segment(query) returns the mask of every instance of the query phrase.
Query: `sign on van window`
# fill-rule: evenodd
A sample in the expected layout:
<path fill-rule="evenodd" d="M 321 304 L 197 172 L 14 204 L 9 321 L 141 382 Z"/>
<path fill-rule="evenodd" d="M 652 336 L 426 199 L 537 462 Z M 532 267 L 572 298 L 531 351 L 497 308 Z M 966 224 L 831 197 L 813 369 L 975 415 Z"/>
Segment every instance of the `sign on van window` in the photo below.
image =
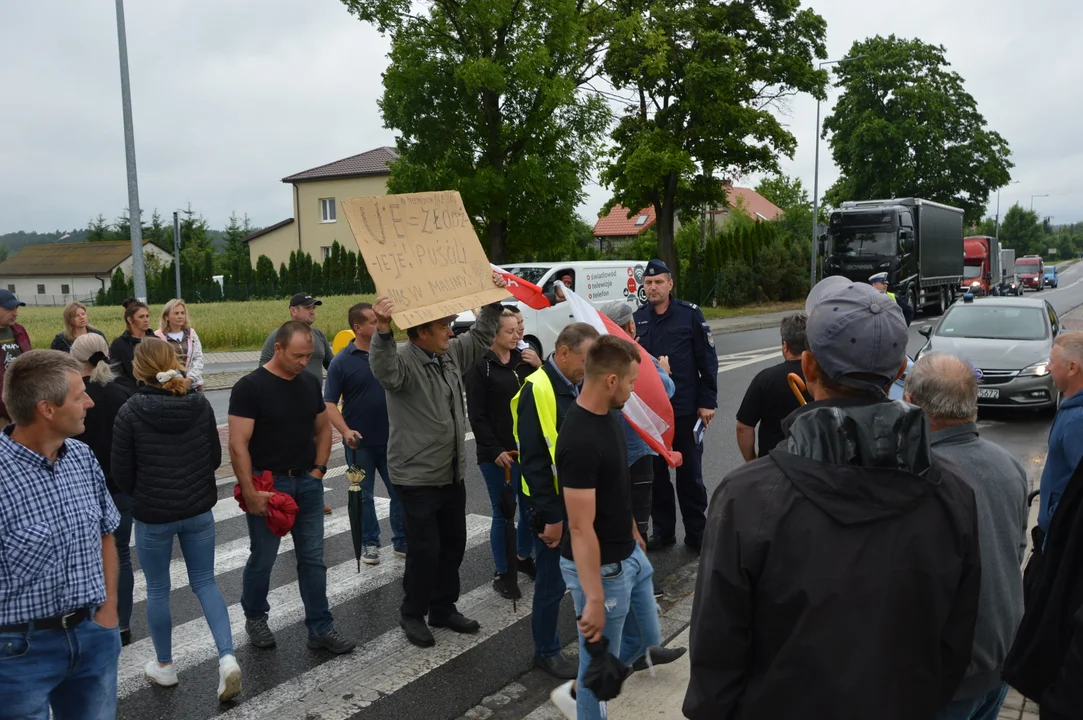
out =
<path fill-rule="evenodd" d="M 490 265 L 466 212 L 458 191 L 445 191 L 356 198 L 342 201 L 342 208 L 379 295 L 390 297 L 395 305 L 393 320 L 402 329 L 454 315 L 464 310 L 504 300 L 509 292 L 493 285 Z"/>
<path fill-rule="evenodd" d="M 588 300 L 595 303 L 605 302 L 613 300 L 633 300 L 639 303 L 645 302 L 646 298 L 642 283 L 643 279 L 644 267 L 641 263 L 634 266 L 621 266 L 609 268 L 600 268 L 586 272 L 583 289 Z"/>

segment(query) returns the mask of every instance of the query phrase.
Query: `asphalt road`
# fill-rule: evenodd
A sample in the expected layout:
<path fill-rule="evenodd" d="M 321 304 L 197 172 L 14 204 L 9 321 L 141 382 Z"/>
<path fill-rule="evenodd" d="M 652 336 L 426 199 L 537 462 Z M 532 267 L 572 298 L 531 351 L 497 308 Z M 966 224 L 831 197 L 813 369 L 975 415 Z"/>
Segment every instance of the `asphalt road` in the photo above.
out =
<path fill-rule="evenodd" d="M 364 567 L 356 578 L 349 533 L 328 530 L 324 555 L 329 571 L 328 588 L 337 629 L 359 641 L 354 656 L 331 660 L 304 648 L 305 628 L 298 613 L 293 551 L 288 549 L 277 562 L 270 586 L 283 596 L 272 604 L 272 622 L 279 622 L 277 651 L 256 651 L 246 645 L 244 634 L 235 623 L 236 654 L 245 672 L 245 690 L 240 702 L 227 713 L 228 717 L 378 718 L 392 720 L 432 720 L 458 717 L 514 680 L 538 690 L 524 706 L 506 708 L 499 717 L 522 717 L 545 699 L 545 689 L 556 683 L 531 668 L 532 653 L 527 602 L 520 602 L 516 615 L 506 605 L 494 606 L 489 582 L 493 573 L 487 527 L 492 512 L 477 465 L 469 464 L 466 482 L 471 538 L 461 572 L 464 610 L 485 618 L 482 635 L 466 640 L 439 635 L 437 648 L 419 654 L 406 645 L 398 630 L 401 565 L 388 554 L 377 569 Z M 137 643 L 122 653 L 120 718 L 202 718 L 222 714 L 214 698 L 217 669 L 198 601 L 186 586 L 182 565 L 178 565 L 171 600 L 174 629 L 174 653 L 182 683 L 171 690 L 147 686 L 141 677 L 141 664 L 153 656 L 147 637 L 144 602 L 137 602 L 131 627 Z M 704 478 L 710 495 L 727 472 L 742 463 L 734 438 L 736 410 L 753 375 L 779 360 L 777 328 L 716 336 L 720 361 L 718 414 L 705 435 Z M 247 556 L 245 517 L 235 514 L 230 485 L 222 484 L 217 512 L 218 584 L 234 617 L 238 617 L 243 559 Z M 1036 475 L 1041 469 L 1050 416 L 1032 412 L 981 412 L 982 435 L 1015 453 Z M 1061 289 L 1042 293 L 1061 314 L 1083 303 L 1083 272 L 1077 264 L 1061 275 Z M 681 543 L 651 558 L 664 587 L 696 559 Z M 327 479 L 327 502 L 335 509 L 327 522 L 344 524 L 348 481 L 341 475 Z M 570 642 L 575 636 L 570 600 L 565 598 L 560 627 L 561 638 Z M 208 393 L 220 422 L 226 421 L 228 390 Z M 924 341 L 917 330 L 934 318 L 919 318 L 910 329 L 909 353 L 913 354 Z M 382 539 L 389 545 L 390 533 L 386 509 L 381 514 Z M 329 466 L 342 465 L 341 449 L 336 447 Z M 377 482 L 377 494 L 386 499 L 386 491 Z"/>

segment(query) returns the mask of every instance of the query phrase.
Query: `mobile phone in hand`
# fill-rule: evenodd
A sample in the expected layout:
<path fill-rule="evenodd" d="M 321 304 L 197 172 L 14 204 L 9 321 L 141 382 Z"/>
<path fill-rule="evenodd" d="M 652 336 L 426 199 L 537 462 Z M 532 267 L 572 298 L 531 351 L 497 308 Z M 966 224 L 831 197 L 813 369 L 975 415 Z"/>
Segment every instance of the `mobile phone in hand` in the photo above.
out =
<path fill-rule="evenodd" d="M 696 444 L 702 445 L 706 427 L 703 422 L 702 418 L 697 420 L 697 421 L 693 429 L 693 433 Z"/>

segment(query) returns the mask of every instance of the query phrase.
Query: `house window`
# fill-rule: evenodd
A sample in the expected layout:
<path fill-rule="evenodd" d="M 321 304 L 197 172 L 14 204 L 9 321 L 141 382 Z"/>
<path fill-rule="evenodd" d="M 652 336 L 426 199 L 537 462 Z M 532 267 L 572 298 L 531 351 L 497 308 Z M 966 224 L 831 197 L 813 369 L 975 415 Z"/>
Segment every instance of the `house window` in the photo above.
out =
<path fill-rule="evenodd" d="M 336 222 L 336 215 L 335 198 L 323 198 L 319 200 L 321 215 L 321 223 L 332 223 Z"/>
<path fill-rule="evenodd" d="M 325 262 L 329 259 L 331 252 L 331 246 L 321 246 L 320 250 L 321 252 L 321 261 Z"/>
<path fill-rule="evenodd" d="M 14 284 L 9 284 L 7 287 L 8 291 L 14 294 L 16 292 Z"/>
<path fill-rule="evenodd" d="M 635 226 L 644 226 L 647 221 L 649 216 L 645 214 L 641 214 L 643 215 L 638 216 L 635 222 Z"/>
<path fill-rule="evenodd" d="M 70 294 L 70 286 L 67 284 L 62 284 L 61 287 L 61 294 L 65 295 Z"/>
<path fill-rule="evenodd" d="M 43 284 L 38 284 L 37 287 L 37 294 L 40 295 L 44 295 L 46 291 L 45 290 L 45 285 Z"/>

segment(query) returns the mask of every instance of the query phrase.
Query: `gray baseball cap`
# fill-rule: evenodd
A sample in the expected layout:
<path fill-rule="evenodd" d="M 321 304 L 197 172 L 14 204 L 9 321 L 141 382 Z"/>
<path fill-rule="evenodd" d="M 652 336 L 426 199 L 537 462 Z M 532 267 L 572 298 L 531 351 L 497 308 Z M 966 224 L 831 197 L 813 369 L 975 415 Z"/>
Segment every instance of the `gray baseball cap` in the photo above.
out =
<path fill-rule="evenodd" d="M 866 283 L 833 283 L 833 289 L 816 293 L 831 277 L 813 288 L 819 301 L 809 313 L 806 329 L 809 349 L 825 374 L 841 384 L 854 388 L 882 390 L 893 381 L 906 359 L 907 329 L 903 314 L 898 305 L 887 296 Z M 854 377 L 859 374 L 865 378 Z"/>
<path fill-rule="evenodd" d="M 633 319 L 636 308 L 632 303 L 624 300 L 614 300 L 605 303 L 599 308 L 600 312 L 606 316 L 614 323 L 623 328 L 623 326 Z"/>
<path fill-rule="evenodd" d="M 853 284 L 851 280 L 841 276 L 830 276 L 822 280 L 814 286 L 807 297 L 805 307 L 806 315 L 811 315 L 813 309 L 822 302 L 823 298 L 843 288 Z"/>

